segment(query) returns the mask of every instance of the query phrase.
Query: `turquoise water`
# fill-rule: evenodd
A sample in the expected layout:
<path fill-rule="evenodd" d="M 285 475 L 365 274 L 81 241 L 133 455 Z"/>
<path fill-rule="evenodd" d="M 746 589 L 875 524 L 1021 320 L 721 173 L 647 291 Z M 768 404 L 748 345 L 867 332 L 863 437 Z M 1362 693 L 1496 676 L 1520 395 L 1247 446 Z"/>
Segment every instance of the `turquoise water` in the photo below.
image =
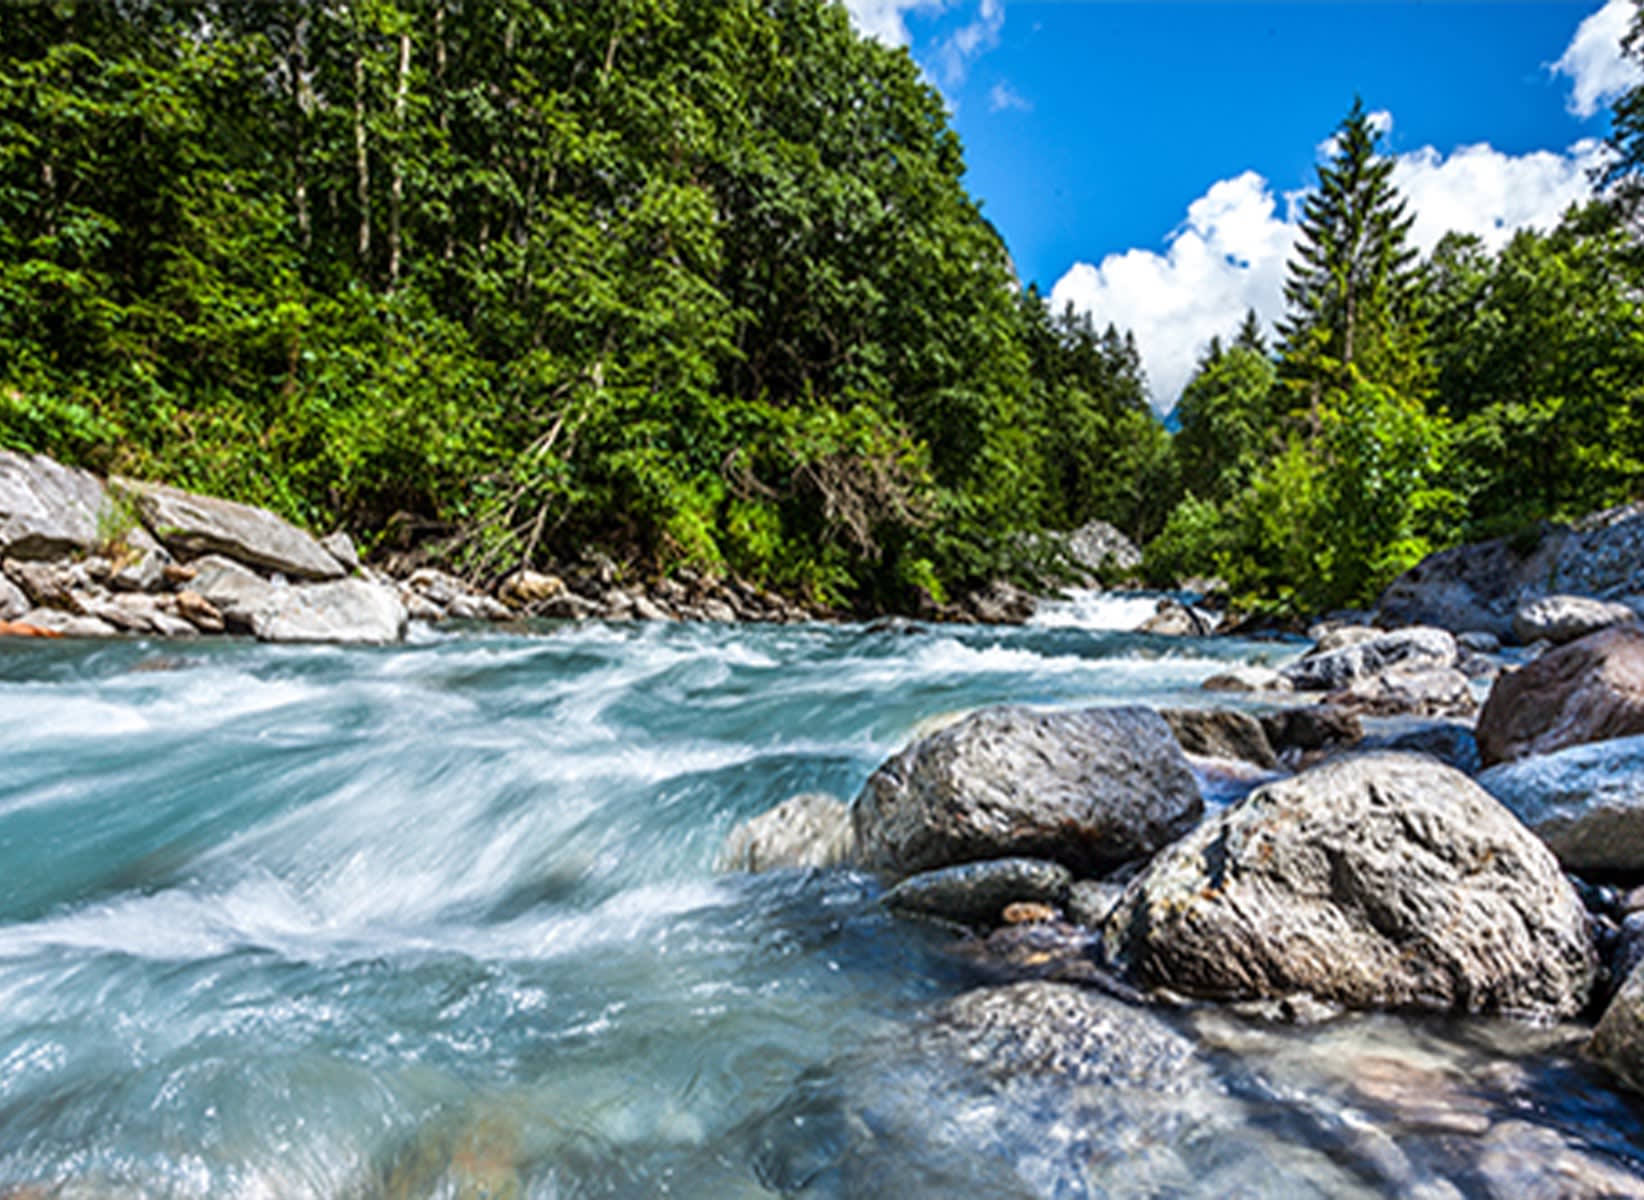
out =
<path fill-rule="evenodd" d="M 1568 1031 L 1473 1025 L 1461 1030 L 1369 1017 L 1296 1033 L 1203 1011 L 1169 1018 L 1203 1044 L 1211 1082 L 1174 1106 L 1169 1137 L 1102 1095 L 1011 1092 L 921 1059 L 908 1035 L 931 1007 L 983 981 L 946 931 L 885 916 L 874 879 L 848 872 L 716 876 L 712 861 L 732 825 L 802 790 L 851 796 L 876 765 L 931 720 L 985 703 L 1204 703 L 1198 683 L 1226 662 L 1283 653 L 1247 642 L 1172 642 L 1075 627 L 895 633 L 845 627 L 590 626 L 505 635 L 479 629 L 389 649 L 270 647 L 247 643 L 0 643 L 0 1196 L 224 1197 L 954 1195 L 1404 1195 L 1493 1194 L 1481 1155 L 1506 1122 L 1526 1122 L 1609 1170 L 1631 1171 L 1643 1142 L 1638 1111 L 1575 1058 Z M 1359 1096 L 1362 1057 L 1461 1092 L 1487 1115 L 1457 1130 L 1408 1128 L 1408 1115 Z M 1407 1168 L 1390 1169 L 1342 1129 L 1391 1126 Z"/>

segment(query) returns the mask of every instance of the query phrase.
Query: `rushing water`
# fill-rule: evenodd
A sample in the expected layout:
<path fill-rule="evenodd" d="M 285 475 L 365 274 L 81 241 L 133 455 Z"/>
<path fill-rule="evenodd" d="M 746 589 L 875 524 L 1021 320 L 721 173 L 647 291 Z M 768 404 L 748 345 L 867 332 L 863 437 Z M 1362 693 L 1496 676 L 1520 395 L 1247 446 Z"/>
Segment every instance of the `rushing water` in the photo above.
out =
<path fill-rule="evenodd" d="M 973 1076 L 918 1053 L 921 1014 L 980 982 L 948 932 L 885 915 L 874 879 L 847 872 L 715 875 L 712 861 L 732 825 L 802 790 L 851 796 L 874 766 L 930 721 L 983 704 L 1203 703 L 1196 684 L 1227 661 L 1276 654 L 1270 645 L 1156 640 L 1054 620 L 1027 630 L 875 631 L 859 627 L 590 626 L 432 636 L 392 649 L 266 647 L 248 643 L 0 643 L 0 1197 L 398 1197 L 1099 1195 L 1495 1195 L 1497 1177 L 1520 1181 L 1564 1157 L 1590 1171 L 1628 1172 L 1644 1143 L 1638 1111 L 1572 1055 L 1568 1031 L 1357 1018 L 1297 1032 L 1206 1009 L 1169 1017 L 1202 1048 L 1203 1077 L 1172 1098 Z"/>

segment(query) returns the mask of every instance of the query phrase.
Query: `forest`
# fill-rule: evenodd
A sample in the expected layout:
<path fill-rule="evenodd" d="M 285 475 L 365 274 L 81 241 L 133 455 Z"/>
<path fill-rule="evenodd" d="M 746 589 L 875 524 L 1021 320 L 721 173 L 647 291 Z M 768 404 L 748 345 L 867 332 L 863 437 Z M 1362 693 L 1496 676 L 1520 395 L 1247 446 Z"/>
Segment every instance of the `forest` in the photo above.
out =
<path fill-rule="evenodd" d="M 0 445 L 263 504 L 316 529 L 347 527 L 375 554 L 410 551 L 479 580 L 597 552 L 644 576 L 692 565 L 849 611 L 911 611 L 1001 577 L 1040 583 L 1056 568 L 1044 532 L 1107 519 L 1145 546 L 1149 580 L 1213 579 L 1240 608 L 1291 613 L 1360 603 L 1428 550 L 1466 538 L 1513 533 L 1644 495 L 1644 88 L 1616 103 L 1610 171 L 1555 230 L 1519 232 L 1498 254 L 1460 235 L 1420 258 L 1373 125 L 1354 101 L 1308 201 L 1286 295 L 1290 316 L 1270 340 L 1252 318 L 1207 349 L 1167 431 L 1151 410 L 1134 338 L 1046 306 L 964 185 L 964 157 L 942 101 L 907 54 L 858 35 L 832 0 L 353 0 L 329 4 L 123 1 L 12 7 L 0 32 Z M 1644 11 L 1627 50 L 1644 63 Z"/>

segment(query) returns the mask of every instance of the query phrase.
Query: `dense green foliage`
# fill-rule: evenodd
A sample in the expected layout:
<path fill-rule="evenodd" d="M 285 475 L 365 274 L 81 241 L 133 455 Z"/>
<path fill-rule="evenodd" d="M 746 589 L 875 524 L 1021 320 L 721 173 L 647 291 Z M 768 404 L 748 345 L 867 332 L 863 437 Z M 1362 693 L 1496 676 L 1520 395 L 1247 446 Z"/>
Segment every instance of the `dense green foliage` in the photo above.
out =
<path fill-rule="evenodd" d="M 827 600 L 897 605 L 1012 569 L 1013 533 L 1110 509 L 1141 528 L 1130 460 L 1163 457 L 1165 439 L 1145 410 L 1134 345 L 1056 320 L 1017 293 L 1005 248 L 960 184 L 964 163 L 940 101 L 906 54 L 855 36 L 840 5 L 814 0 L 519 0 L 483 5 L 366 0 L 324 5 L 218 2 L 14 6 L 0 33 L 0 442 L 265 503 L 298 519 L 428 546 L 479 575 L 598 548 L 645 570 L 691 561 Z"/>

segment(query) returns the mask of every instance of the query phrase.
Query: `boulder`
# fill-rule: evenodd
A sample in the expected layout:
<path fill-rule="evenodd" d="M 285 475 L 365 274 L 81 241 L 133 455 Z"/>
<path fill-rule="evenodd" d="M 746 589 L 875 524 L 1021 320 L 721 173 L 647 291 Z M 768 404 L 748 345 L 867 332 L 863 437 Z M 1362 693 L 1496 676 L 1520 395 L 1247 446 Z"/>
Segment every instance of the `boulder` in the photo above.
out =
<path fill-rule="evenodd" d="M 88 472 L 64 466 L 43 455 L 26 455 L 0 449 L 0 556 L 22 559 L 38 559 L 94 550 L 111 531 L 112 507 L 102 481 Z"/>
<path fill-rule="evenodd" d="M 1574 745 L 1644 734 L 1644 626 L 1624 625 L 1606 629 L 1544 654 L 1522 668 L 1502 673 L 1496 680 L 1478 718 L 1476 733 L 1483 763 L 1488 766 L 1534 754 L 1545 754 Z"/>
<path fill-rule="evenodd" d="M 998 624 L 1019 625 L 1031 618 L 1037 607 L 1037 600 L 1032 594 L 1006 580 L 997 579 L 965 599 L 964 608 L 976 621 L 986 624 Z"/>
<path fill-rule="evenodd" d="M 1129 538 L 1108 522 L 1093 520 L 1063 536 L 1062 544 L 1068 560 L 1086 579 L 1097 580 L 1105 574 L 1122 574 L 1134 571 L 1142 565 L 1142 553 Z"/>
<path fill-rule="evenodd" d="M 1527 644 L 1542 641 L 1563 645 L 1613 625 L 1635 622 L 1638 618 L 1631 608 L 1624 604 L 1575 595 L 1550 595 L 1526 600 L 1518 608 L 1513 617 L 1513 632 L 1520 642 Z"/>
<path fill-rule="evenodd" d="M 195 636 L 200 632 L 194 625 L 178 614 L 174 598 L 140 593 L 81 593 L 76 596 L 76 610 L 101 620 L 123 632 L 164 636 Z"/>
<path fill-rule="evenodd" d="M 386 644 L 403 640 L 408 620 L 406 611 L 393 588 L 354 577 L 331 582 L 288 586 L 274 589 L 269 603 L 252 614 L 251 631 L 261 641 Z"/>
<path fill-rule="evenodd" d="M 1167 597 L 1159 599 L 1154 612 L 1134 632 L 1164 636 L 1180 636 L 1205 637 L 1214 634 L 1217 623 L 1216 618 L 1205 611 Z"/>
<path fill-rule="evenodd" d="M 520 569 L 507 576 L 498 589 L 498 597 L 505 603 L 516 608 L 529 608 L 542 604 L 566 593 L 566 585 L 559 577 L 540 573 L 526 569 Z"/>
<path fill-rule="evenodd" d="M 1606 1067 L 1633 1091 L 1644 1093 L 1644 964 L 1634 966 L 1620 989 L 1607 1007 L 1587 1047 L 1588 1056 Z"/>
<path fill-rule="evenodd" d="M 1298 690 L 1338 692 L 1358 681 L 1383 672 L 1395 666 L 1408 670 L 1450 668 L 1457 662 L 1458 650 L 1454 637 L 1441 628 L 1417 627 L 1378 634 L 1366 640 L 1325 651 L 1314 651 L 1283 667 L 1280 673 Z"/>
<path fill-rule="evenodd" d="M 1424 757 L 1371 753 L 1336 761 L 1257 790 L 1157 856 L 1129 888 L 1103 931 L 1108 956 L 1142 984 L 1225 1000 L 1266 999 L 1300 993 L 1348 1007 L 1572 1016 L 1583 1010 L 1598 966 L 1583 906 L 1550 852 L 1502 806 L 1462 774 Z"/>
<path fill-rule="evenodd" d="M 27 595 L 4 573 L 0 573 L 0 620 L 13 620 L 31 607 L 31 603 Z"/>
<path fill-rule="evenodd" d="M 338 530 L 319 539 L 319 544 L 348 574 L 360 569 L 362 564 L 356 547 L 350 535 L 344 531 Z"/>
<path fill-rule="evenodd" d="M 1593 596 L 1606 596 L 1626 591 L 1637 592 L 1644 577 L 1644 501 L 1592 514 L 1582 519 L 1558 545 L 1548 584 L 1551 591 Z"/>
<path fill-rule="evenodd" d="M 54 608 L 35 608 L 23 614 L 16 624 L 28 628 L 43 631 L 47 634 L 68 637 L 89 637 L 102 638 L 116 636 L 120 631 L 109 623 L 96 617 L 73 613 Z"/>
<path fill-rule="evenodd" d="M 0 567 L 33 603 L 39 607 L 63 609 L 77 613 L 75 594 L 96 586 L 84 564 L 61 561 L 12 560 L 8 558 Z"/>
<path fill-rule="evenodd" d="M 1275 669 L 1257 665 L 1241 665 L 1206 678 L 1201 686 L 1207 691 L 1237 693 L 1270 692 L 1288 692 L 1293 690 L 1289 681 Z"/>
<path fill-rule="evenodd" d="M 1100 929 L 1123 895 L 1125 888 L 1123 884 L 1102 880 L 1079 880 L 1072 885 L 1065 906 L 1068 917 L 1075 925 L 1092 930 Z"/>
<path fill-rule="evenodd" d="M 989 927 L 1000 923 L 1005 906 L 1025 900 L 1060 906 L 1066 902 L 1074 878 L 1062 865 L 1037 859 L 1009 858 L 971 863 L 920 873 L 902 880 L 885 894 L 883 903 L 895 912 L 942 918 L 962 924 Z"/>
<path fill-rule="evenodd" d="M 135 526 L 124 535 L 119 546 L 114 550 L 107 581 L 110 587 L 125 591 L 151 592 L 160 590 L 166 582 L 165 570 L 173 561 L 171 555 L 141 526 Z"/>
<path fill-rule="evenodd" d="M 1364 735 L 1362 723 L 1356 714 L 1330 705 L 1312 705 L 1285 709 L 1263 715 L 1261 723 L 1271 746 L 1282 756 L 1290 752 L 1308 752 L 1346 748 L 1360 742 Z"/>
<path fill-rule="evenodd" d="M 221 633 L 225 631 L 225 621 L 220 611 L 200 594 L 191 590 L 183 590 L 175 594 L 176 613 L 204 633 Z"/>
<path fill-rule="evenodd" d="M 1504 805 L 1549 846 L 1564 866 L 1573 871 L 1644 871 L 1644 735 L 1584 744 L 1495 766 L 1479 775 L 1477 782 Z"/>
<path fill-rule="evenodd" d="M 1349 712 L 1378 717 L 1398 716 L 1447 717 L 1470 716 L 1478 710 L 1478 703 L 1466 674 L 1454 668 L 1420 668 L 1412 670 L 1396 667 L 1350 683 L 1347 688 L 1328 694 L 1323 702 Z"/>
<path fill-rule="evenodd" d="M 1237 759 L 1270 769 L 1276 768 L 1278 764 L 1274 751 L 1260 722 L 1248 713 L 1227 709 L 1164 709 L 1160 713 L 1185 752 L 1190 755 L 1222 759 Z"/>
<path fill-rule="evenodd" d="M 1544 588 L 1568 533 L 1550 526 L 1524 537 L 1499 539 L 1456 547 L 1432 554 L 1392 582 L 1378 601 L 1376 624 L 1392 628 L 1415 625 L 1433 626 L 1454 632 L 1485 631 L 1502 638 L 1512 637 L 1512 617 L 1524 593 Z"/>
<path fill-rule="evenodd" d="M 1480 761 L 1476 740 L 1470 725 L 1455 721 L 1435 720 L 1366 738 L 1362 744 L 1365 749 L 1376 749 L 1428 755 L 1468 775 L 1473 775 L 1479 770 Z"/>
<path fill-rule="evenodd" d="M 216 612 L 226 628 L 239 632 L 250 632 L 258 615 L 275 602 L 275 584 L 234 560 L 213 554 L 197 560 L 189 565 L 195 573 L 188 589 L 198 596 Z"/>
<path fill-rule="evenodd" d="M 1316 642 L 1311 653 L 1322 654 L 1371 641 L 1383 632 L 1369 625 L 1353 624 L 1324 623 L 1309 630 L 1309 636 Z"/>
<path fill-rule="evenodd" d="M 826 868 L 846 863 L 852 858 L 855 842 L 849 806 L 833 796 L 815 793 L 799 794 L 731 829 L 716 864 L 716 870 L 759 872 L 784 868 Z"/>
<path fill-rule="evenodd" d="M 115 477 L 110 485 L 117 496 L 135 506 L 147 526 L 172 552 L 186 557 L 219 553 L 241 562 L 301 579 L 330 580 L 346 575 L 345 568 L 311 536 L 264 509 L 218 498 L 202 496 L 165 485 Z"/>
<path fill-rule="evenodd" d="M 1191 827 L 1202 813 L 1202 801 L 1182 752 L 1163 719 L 1147 708 L 1117 708 L 1046 712 L 1006 706 L 981 710 L 911 745 L 876 770 L 854 802 L 852 814 L 860 859 L 869 867 L 900 875 L 981 859 L 1026 856 L 1052 859 L 1084 874 L 1096 874 L 1159 849 Z"/>

